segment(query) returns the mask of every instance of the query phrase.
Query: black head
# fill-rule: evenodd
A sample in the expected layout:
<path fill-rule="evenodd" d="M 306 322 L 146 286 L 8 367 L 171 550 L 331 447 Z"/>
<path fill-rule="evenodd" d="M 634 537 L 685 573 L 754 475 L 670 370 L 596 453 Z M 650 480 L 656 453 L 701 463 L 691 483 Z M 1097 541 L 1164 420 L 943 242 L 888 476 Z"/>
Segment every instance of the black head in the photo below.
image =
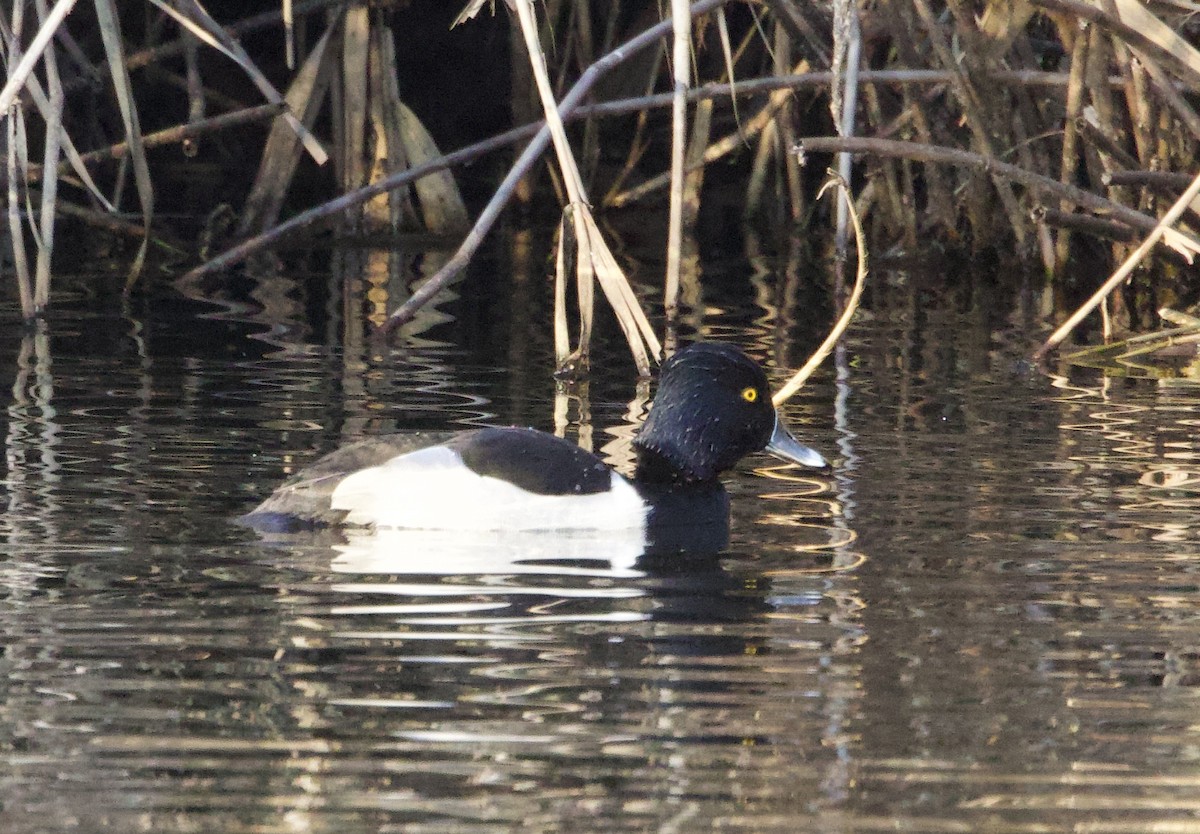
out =
<path fill-rule="evenodd" d="M 749 453 L 765 450 L 790 461 L 821 470 L 828 465 L 819 454 L 795 441 L 782 425 L 771 402 L 767 378 L 761 367 L 734 346 L 714 343 L 697 343 L 680 350 L 663 364 L 659 385 L 650 415 L 634 443 L 638 453 L 638 478 L 647 481 L 694 483 L 710 482 Z"/>

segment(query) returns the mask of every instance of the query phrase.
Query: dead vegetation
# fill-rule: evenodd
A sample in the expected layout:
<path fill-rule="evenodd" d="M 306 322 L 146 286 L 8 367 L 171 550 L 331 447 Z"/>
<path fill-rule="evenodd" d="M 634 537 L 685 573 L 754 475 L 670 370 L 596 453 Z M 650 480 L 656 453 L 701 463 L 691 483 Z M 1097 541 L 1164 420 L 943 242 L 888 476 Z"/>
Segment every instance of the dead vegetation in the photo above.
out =
<path fill-rule="evenodd" d="M 647 371 L 660 341 L 594 219 L 597 212 L 665 200 L 670 207 L 660 298 L 669 325 L 696 277 L 683 270 L 708 166 L 733 156 L 743 159 L 746 218 L 782 217 L 799 229 L 821 222 L 812 205 L 817 178 L 801 168 L 804 158 L 832 162 L 852 185 L 874 250 L 912 253 L 934 239 L 980 251 L 1003 248 L 1041 265 L 1051 285 L 1082 246 L 1121 266 L 1042 348 L 1044 356 L 1097 306 L 1119 328 L 1135 321 L 1120 290 L 1162 243 L 1191 261 L 1200 222 L 1194 165 L 1200 129 L 1194 94 L 1200 84 L 1200 53 L 1194 46 L 1196 4 L 1172 0 L 1020 0 L 1009 2 L 718 0 L 669 4 L 674 18 L 660 19 L 656 4 L 510 0 L 489 12 L 487 2 L 470 2 L 460 13 L 461 26 L 479 25 L 472 15 L 498 14 L 512 29 L 511 79 L 514 120 L 535 119 L 534 99 L 544 118 L 447 154 L 404 100 L 397 56 L 422 45 L 403 41 L 404 15 L 417 13 L 410 2 L 345 3 L 313 0 L 221 26 L 194 0 L 147 0 L 137 3 L 18 0 L 0 15 L 8 218 L 12 270 L 26 318 L 36 316 L 49 303 L 55 216 L 68 213 L 128 235 L 126 183 L 133 183 L 142 247 L 132 261 L 130 288 L 141 270 L 148 241 L 165 247 L 173 236 L 156 237 L 154 182 L 146 151 L 161 142 L 194 143 L 210 132 L 270 119 L 257 176 L 236 211 L 235 244 L 183 277 L 190 283 L 261 252 L 285 236 L 335 221 L 344 235 L 377 229 L 419 228 L 463 240 L 457 252 L 419 281 L 389 284 L 369 302 L 347 295 L 347 322 L 359 304 L 383 330 L 406 326 L 421 307 L 453 284 L 507 204 L 528 197 L 541 157 L 552 144 L 557 162 L 552 180 L 563 208 L 556 283 L 555 341 L 564 370 L 586 366 L 596 282 L 621 323 L 639 368 Z M 150 66 L 177 79 L 189 102 L 187 123 L 148 134 L 140 129 L 138 78 Z M 528 143 L 473 223 L 455 184 L 455 166 L 524 142 Z M 123 132 L 106 147 L 77 148 L 64 124 L 87 84 L 103 84 Z M 284 220 L 285 203 L 303 156 L 334 167 L 337 198 Z M 294 70 L 277 89 L 238 41 L 247 32 L 285 28 Z M 236 65 L 261 98 L 239 106 L 206 85 L 201 69 L 205 49 Z M 120 15 L 155 19 L 134 53 Z M 839 211 L 835 245 L 845 244 L 845 215 Z M 604 129 L 618 115 L 632 127 L 616 133 Z"/>

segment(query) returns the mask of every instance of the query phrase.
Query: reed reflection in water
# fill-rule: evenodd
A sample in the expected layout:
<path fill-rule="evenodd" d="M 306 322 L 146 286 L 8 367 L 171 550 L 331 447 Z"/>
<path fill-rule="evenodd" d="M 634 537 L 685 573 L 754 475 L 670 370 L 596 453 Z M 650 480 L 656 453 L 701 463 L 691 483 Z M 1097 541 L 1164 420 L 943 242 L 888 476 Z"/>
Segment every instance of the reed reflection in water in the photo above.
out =
<path fill-rule="evenodd" d="M 623 468 L 649 392 L 634 385 L 619 354 L 598 356 L 589 386 L 558 390 L 542 373 L 551 351 L 534 331 L 496 362 L 522 324 L 501 320 L 488 340 L 455 339 L 454 322 L 430 322 L 416 342 L 382 356 L 364 344 L 327 347 L 295 341 L 295 322 L 218 320 L 242 339 L 236 360 L 202 339 L 184 345 L 152 326 L 83 310 L 39 333 L 0 335 L 7 356 L 5 556 L 0 564 L 0 824 L 4 831 L 548 831 L 722 829 L 766 831 L 980 830 L 1187 831 L 1196 828 L 1197 530 L 1195 388 L 1062 366 L 1050 378 L 1028 371 L 1014 345 L 1025 312 L 976 289 L 927 291 L 918 276 L 882 273 L 866 316 L 831 365 L 785 413 L 804 438 L 836 460 L 832 476 L 816 477 L 754 459 L 729 479 L 734 514 L 730 547 L 711 557 L 645 559 L 613 539 L 498 544 L 483 551 L 440 537 L 340 535 L 268 542 L 228 523 L 285 476 L 343 440 L 381 431 L 522 422 L 582 439 Z M 779 381 L 811 323 L 785 320 L 765 260 L 749 296 L 709 274 L 691 326 L 773 360 Z"/>

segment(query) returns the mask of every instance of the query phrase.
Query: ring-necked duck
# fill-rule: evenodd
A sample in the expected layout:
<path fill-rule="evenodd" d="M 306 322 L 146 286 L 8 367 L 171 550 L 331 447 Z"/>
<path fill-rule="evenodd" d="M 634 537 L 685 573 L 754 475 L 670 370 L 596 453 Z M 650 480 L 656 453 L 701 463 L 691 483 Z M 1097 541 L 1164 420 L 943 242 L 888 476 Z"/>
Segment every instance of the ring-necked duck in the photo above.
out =
<path fill-rule="evenodd" d="M 824 469 L 829 465 L 817 452 L 799 443 L 784 427 L 772 405 L 767 378 L 760 366 L 734 346 L 699 342 L 682 349 L 664 363 L 650 415 L 633 442 L 637 453 L 636 474 L 629 480 L 609 468 L 599 457 L 553 435 L 527 428 L 486 428 L 449 435 L 395 435 L 367 439 L 329 454 L 286 483 L 241 521 L 258 529 L 278 531 L 335 524 L 373 526 L 377 528 L 468 531 L 593 530 L 634 530 L 646 543 L 663 542 L 668 528 L 672 540 L 698 535 L 705 543 L 728 533 L 729 504 L 717 477 L 751 452 L 763 451 L 809 468 Z M 686 540 L 678 542 L 680 549 L 692 549 Z"/>

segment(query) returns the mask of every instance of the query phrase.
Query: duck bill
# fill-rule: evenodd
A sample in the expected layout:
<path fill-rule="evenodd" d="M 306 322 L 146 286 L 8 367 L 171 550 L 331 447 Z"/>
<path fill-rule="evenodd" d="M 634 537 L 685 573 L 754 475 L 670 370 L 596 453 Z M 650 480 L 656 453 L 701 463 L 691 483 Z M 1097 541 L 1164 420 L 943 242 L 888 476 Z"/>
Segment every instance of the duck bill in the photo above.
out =
<path fill-rule="evenodd" d="M 815 450 L 802 444 L 793 437 L 776 415 L 774 430 L 765 448 L 766 452 L 779 458 L 788 461 L 813 469 L 823 470 L 829 468 L 828 462 Z"/>

